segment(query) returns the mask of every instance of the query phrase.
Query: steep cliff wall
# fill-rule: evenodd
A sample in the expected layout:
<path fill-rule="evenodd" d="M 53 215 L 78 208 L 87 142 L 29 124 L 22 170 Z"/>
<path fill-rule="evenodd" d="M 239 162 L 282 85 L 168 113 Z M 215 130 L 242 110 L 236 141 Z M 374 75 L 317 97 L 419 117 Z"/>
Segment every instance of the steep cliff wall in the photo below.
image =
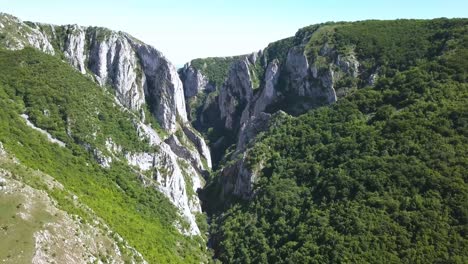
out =
<path fill-rule="evenodd" d="M 81 73 L 87 76 L 103 87 L 109 87 L 123 111 L 127 111 L 133 115 L 132 124 L 142 140 L 147 140 L 148 148 L 156 151 L 134 152 L 123 151 L 117 139 L 108 137 L 105 147 L 98 147 L 89 142 L 81 143 L 103 167 L 110 168 L 113 161 L 124 159 L 131 165 L 136 166 L 142 175 L 151 175 L 146 183 L 154 186 L 168 197 L 173 204 L 177 206 L 189 223 L 188 229 L 182 232 L 192 235 L 200 235 L 195 219 L 195 214 L 201 212 L 196 192 L 204 183 L 203 177 L 211 167 L 211 156 L 206 144 L 199 134 L 195 133 L 188 122 L 182 83 L 174 66 L 159 51 L 123 32 L 117 32 L 102 28 L 73 25 L 60 26 L 25 22 L 6 14 L 0 14 L 0 44 L 5 48 L 15 50 L 31 46 L 48 54 L 60 57 Z M 172 140 L 177 130 L 185 140 L 184 144 L 177 140 Z M 190 160 L 187 165 L 180 162 L 186 159 Z M 72 128 L 73 119 L 67 121 Z M 94 131 L 94 137 L 100 132 Z M 72 129 L 67 133 L 72 136 Z"/>

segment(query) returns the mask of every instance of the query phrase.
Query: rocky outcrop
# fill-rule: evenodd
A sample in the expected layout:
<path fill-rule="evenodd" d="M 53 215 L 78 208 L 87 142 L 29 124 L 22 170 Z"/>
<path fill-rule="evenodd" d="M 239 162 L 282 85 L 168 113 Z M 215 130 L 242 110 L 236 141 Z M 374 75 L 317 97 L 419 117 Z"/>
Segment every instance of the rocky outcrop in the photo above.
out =
<path fill-rule="evenodd" d="M 207 166 L 211 167 L 211 159 L 210 154 L 202 138 L 201 138 L 187 126 L 182 128 L 187 138 L 179 139 L 175 134 L 169 135 L 163 142 L 157 133 L 150 127 L 142 123 L 136 123 L 136 127 L 141 137 L 148 139 L 150 145 L 154 146 L 155 152 L 129 153 L 125 153 L 125 158 L 129 164 L 138 168 L 142 175 L 152 174 L 152 178 L 144 181 L 147 185 L 153 186 L 167 196 L 172 203 L 178 208 L 184 219 L 189 225 L 188 229 L 183 229 L 181 225 L 176 225 L 184 233 L 188 235 L 201 235 L 195 219 L 195 214 L 201 212 L 201 208 L 199 199 L 196 193 L 204 184 L 203 176 L 208 168 L 203 164 L 201 156 L 207 160 Z M 191 141 L 195 146 L 190 147 Z"/>
<path fill-rule="evenodd" d="M 269 63 L 265 72 L 264 84 L 263 89 L 249 100 L 248 104 L 243 111 L 240 122 L 240 127 L 244 127 L 251 117 L 259 116 L 262 112 L 266 111 L 266 108 L 270 105 L 274 103 L 278 100 L 280 96 L 280 92 L 277 90 L 276 86 L 278 82 L 280 73 L 279 62 L 278 60 L 274 60 L 270 63 Z M 239 137 L 241 137 L 241 133 L 239 133 Z"/>
<path fill-rule="evenodd" d="M 259 115 L 261 112 L 265 111 L 266 108 L 277 100 L 279 95 L 276 87 L 278 82 L 280 71 L 279 60 L 273 60 L 268 66 L 266 70 L 265 77 L 265 84 L 259 96 L 255 101 L 252 115 L 255 116 Z"/>
<path fill-rule="evenodd" d="M 155 146 L 159 145 L 162 141 L 160 137 L 154 129 L 150 126 L 139 121 L 134 124 L 134 125 L 140 138 L 144 138 L 148 139 L 149 143 L 151 146 Z"/>
<path fill-rule="evenodd" d="M 377 72 L 372 74 L 371 74 L 368 79 L 367 84 L 373 86 L 371 85 L 375 85 L 376 81 L 377 83 L 378 77 L 379 77 Z"/>
<path fill-rule="evenodd" d="M 145 102 L 144 86 L 147 77 L 142 73 L 137 56 L 135 54 L 129 41 L 120 33 L 100 29 L 89 33 L 90 50 L 89 51 L 88 66 L 90 71 L 94 74 L 96 79 L 100 85 L 104 85 L 108 84 L 113 86 L 116 91 L 116 96 L 122 105 L 129 109 L 134 110 L 140 109 Z"/>
<path fill-rule="evenodd" d="M 3 156 L 7 154 L 3 146 L 3 144 L 4 143 L 0 142 L 0 156 Z"/>
<path fill-rule="evenodd" d="M 67 37 L 65 43 L 63 52 L 69 63 L 83 74 L 87 73 L 86 72 L 85 60 L 87 59 L 87 51 L 85 54 L 86 36 L 85 32 L 86 28 L 75 25 L 70 26 L 65 26 L 64 31 L 65 29 L 67 33 Z"/>
<path fill-rule="evenodd" d="M 84 142 L 82 142 L 81 145 L 90 153 L 91 153 L 94 159 L 101 167 L 106 168 L 110 168 L 113 160 L 113 158 L 104 154 L 101 150 L 95 147 L 88 143 Z"/>
<path fill-rule="evenodd" d="M 307 79 L 309 72 L 309 64 L 307 59 L 303 52 L 302 47 L 294 47 L 289 50 L 286 61 L 285 66 L 288 73 L 288 77 L 290 82 L 290 87 L 294 88 L 294 90 L 297 94 L 301 96 L 305 96 L 307 91 L 309 90 L 310 84 Z"/>
<path fill-rule="evenodd" d="M 186 167 L 180 167 L 183 163 L 173 151 L 170 146 L 162 142 L 159 146 L 159 151 L 152 153 L 130 153 L 126 154 L 126 158 L 130 164 L 137 167 L 143 172 L 152 172 L 153 176 L 152 180 L 156 181 L 155 187 L 169 198 L 172 203 L 177 206 L 185 220 L 189 225 L 188 230 L 180 230 L 189 235 L 200 235 L 200 231 L 196 223 L 194 213 L 201 212 L 200 204 L 196 195 L 196 190 L 202 187 L 202 182 L 197 173 L 188 163 Z M 190 191 L 186 188 L 193 188 Z M 191 184 L 187 184 L 189 180 Z"/>
<path fill-rule="evenodd" d="M 100 165 L 104 168 L 111 168 L 112 158 L 104 155 L 103 152 L 98 149 L 95 149 L 92 151 L 94 159 L 98 162 L 99 166 Z"/>
<path fill-rule="evenodd" d="M 188 63 L 179 71 L 180 78 L 183 84 L 184 92 L 186 98 L 190 98 L 199 95 L 197 94 L 204 91 L 209 92 L 213 92 L 216 88 L 213 84 L 209 82 L 209 79 L 205 76 L 197 69 L 193 67 Z"/>
<path fill-rule="evenodd" d="M 257 52 L 254 52 L 250 54 L 247 55 L 247 58 L 250 63 L 251 64 L 255 64 L 257 62 L 258 58 L 260 58 L 262 56 L 262 52 L 261 50 Z"/>
<path fill-rule="evenodd" d="M 183 126 L 183 131 L 188 138 L 195 146 L 202 157 L 206 160 L 208 168 L 204 168 L 207 169 L 211 169 L 212 167 L 211 153 L 203 138 L 195 132 L 190 128 L 186 126 L 184 128 Z"/>
<path fill-rule="evenodd" d="M 253 168 L 249 168 L 246 164 L 246 160 L 249 150 L 248 145 L 252 143 L 260 132 L 265 131 L 271 126 L 272 115 L 264 112 L 270 106 L 289 97 L 295 97 L 310 98 L 311 102 L 304 110 L 311 108 L 323 101 L 328 104 L 335 102 L 337 97 L 334 87 L 336 80 L 342 76 L 334 76 L 337 74 L 335 66 L 349 76 L 357 77 L 359 64 L 353 56 L 336 58 L 335 64 L 322 68 L 318 67 L 315 61 L 310 64 L 303 51 L 303 47 L 298 46 L 290 48 L 282 66 L 278 60 L 271 61 L 266 68 L 261 90 L 253 96 L 244 97 L 249 104 L 243 109 L 235 152 L 230 155 L 231 162 L 221 170 L 220 177 L 221 187 L 223 196 L 235 195 L 247 199 L 252 196 L 252 188 L 258 171 L 262 169 L 262 161 Z M 280 111 L 274 115 L 277 121 L 287 114 Z M 241 83 L 230 89 L 235 90 L 246 86 Z M 283 81 L 282 92 L 278 86 L 281 77 Z M 224 107 L 229 110 L 234 106 L 230 105 Z M 236 76 L 236 72 L 229 75 Z M 241 69 L 241 75 L 245 72 Z"/>
<path fill-rule="evenodd" d="M 5 179 L 0 176 L 0 191 L 3 191 L 1 190 L 6 189 L 6 187 L 7 183 Z"/>
<path fill-rule="evenodd" d="M 251 116 L 248 121 L 243 124 L 240 131 L 238 140 L 236 146 L 236 151 L 241 152 L 245 150 L 248 143 L 252 141 L 259 133 L 268 129 L 271 116 L 271 114 L 262 112 L 257 115 Z M 285 112 L 280 112 L 283 113 Z"/>
<path fill-rule="evenodd" d="M 244 163 L 249 150 L 248 146 L 260 132 L 266 130 L 270 125 L 270 115 L 279 110 L 286 110 L 289 114 L 298 115 L 304 113 L 310 109 L 336 102 L 338 97 L 346 95 L 349 89 L 354 87 L 342 87 L 347 84 L 338 82 L 344 78 L 360 78 L 359 68 L 360 64 L 352 50 L 345 54 L 338 52 L 333 44 L 327 43 L 309 45 L 309 41 L 318 30 L 313 30 L 304 35 L 301 30 L 293 39 L 279 41 L 271 44 L 263 51 L 246 56 L 239 56 L 237 61 L 233 62 L 224 83 L 220 88 L 216 103 L 211 102 L 200 105 L 197 111 L 198 119 L 205 125 L 201 127 L 217 129 L 217 123 L 222 123 L 223 129 L 218 128 L 217 133 L 223 135 L 211 142 L 212 151 L 223 153 L 232 144 L 236 143 L 236 150 L 224 158 L 227 165 L 221 168 L 219 180 L 224 195 L 232 194 L 246 198 L 251 195 L 251 186 L 256 174 L 246 167 Z M 199 79 L 193 77 L 194 81 L 184 83 L 185 89 L 189 94 L 197 92 L 196 88 Z M 219 112 L 219 118 L 204 118 Z M 185 70 L 194 76 L 198 69 Z M 371 77 L 367 82 L 371 83 L 376 79 Z M 202 79 L 204 83 L 211 80 Z"/>
<path fill-rule="evenodd" d="M 222 200 L 226 200 L 233 195 L 246 199 L 250 198 L 252 194 L 252 190 L 253 184 L 255 180 L 255 174 L 251 171 L 246 168 L 245 163 L 246 153 L 244 153 L 240 159 L 229 165 L 223 168 L 219 175 L 220 179 L 220 185 L 217 187 L 221 189 L 221 197 L 218 198 Z"/>
<path fill-rule="evenodd" d="M 261 132 L 268 130 L 271 127 L 284 121 L 288 116 L 284 111 L 279 111 L 274 114 L 261 113 L 257 116 L 252 116 L 243 126 L 239 134 L 239 138 L 236 145 L 236 150 L 230 156 L 234 162 L 222 168 L 220 175 L 221 186 L 222 199 L 226 198 L 231 195 L 233 195 L 247 199 L 253 195 L 253 184 L 256 180 L 259 171 L 263 170 L 263 162 L 258 163 L 253 167 L 247 165 L 247 159 L 250 150 L 248 146 L 253 144 L 257 135 Z"/>
<path fill-rule="evenodd" d="M 336 56 L 336 60 L 335 64 L 344 72 L 348 75 L 353 76 L 351 77 L 357 78 L 359 73 L 359 67 L 360 65 L 354 54 L 350 53 L 352 54 L 347 55 L 347 56 L 339 54 Z"/>
<path fill-rule="evenodd" d="M 30 26 L 19 19 L 13 16 L 4 13 L 0 13 L 0 32 L 3 33 L 3 38 L 0 42 L 4 46 L 9 49 L 15 50 L 22 49 L 26 46 L 31 46 L 36 48 L 48 54 L 54 55 L 55 53 L 54 49 L 48 38 L 48 36 L 39 30 L 38 24 L 33 23 Z"/>
<path fill-rule="evenodd" d="M 189 162 L 192 166 L 194 168 L 200 173 L 202 174 L 204 173 L 206 169 L 204 167 L 199 155 L 198 154 L 195 150 L 192 150 L 187 146 L 179 140 L 175 134 L 170 135 L 165 141 L 165 143 L 169 145 L 172 151 L 173 152 L 180 158 L 184 160 Z"/>
<path fill-rule="evenodd" d="M 252 84 L 249 68 L 249 63 L 247 59 L 242 59 L 232 64 L 227 79 L 220 89 L 219 96 L 220 119 L 224 121 L 225 128 L 229 130 L 234 130 L 239 127 L 240 117 L 243 110 L 249 103 L 253 95 Z"/>
<path fill-rule="evenodd" d="M 334 89 L 334 72 L 330 66 L 325 70 L 317 66 L 315 62 L 314 62 L 309 69 L 309 63 L 307 58 L 305 55 L 302 47 L 294 47 L 289 50 L 285 65 L 287 74 L 286 78 L 288 79 L 288 91 L 293 95 L 311 98 L 315 100 L 324 100 L 328 103 L 332 103 L 336 101 L 336 93 Z"/>
<path fill-rule="evenodd" d="M 131 42 L 141 63 L 141 67 L 146 78 L 144 89 L 145 95 L 148 99 L 153 113 L 163 128 L 171 132 L 175 132 L 178 117 L 183 124 L 187 122 L 187 115 L 186 111 L 183 87 L 178 74 L 174 66 L 157 50 L 150 46 L 135 40 L 127 36 Z"/>

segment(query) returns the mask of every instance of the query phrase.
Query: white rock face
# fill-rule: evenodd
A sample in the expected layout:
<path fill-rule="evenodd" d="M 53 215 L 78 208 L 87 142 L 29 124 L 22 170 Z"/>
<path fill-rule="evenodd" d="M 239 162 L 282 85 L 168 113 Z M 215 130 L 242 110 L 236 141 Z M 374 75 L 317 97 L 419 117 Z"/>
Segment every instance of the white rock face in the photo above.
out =
<path fill-rule="evenodd" d="M 219 100 L 220 114 L 221 118 L 224 122 L 225 128 L 230 130 L 234 129 L 240 125 L 240 116 L 245 107 L 249 104 L 253 94 L 253 91 L 249 68 L 249 63 L 247 59 L 243 59 L 233 63 L 230 68 L 228 76 L 225 82 L 220 89 Z"/>
<path fill-rule="evenodd" d="M 372 74 L 371 74 L 368 80 L 368 85 L 372 85 L 371 86 L 375 85 L 376 81 L 377 83 L 378 77 L 379 77 L 377 72 Z"/>
<path fill-rule="evenodd" d="M 310 83 L 307 79 L 309 72 L 309 65 L 308 61 L 301 48 L 297 47 L 293 47 L 288 53 L 286 61 L 286 67 L 288 75 L 290 82 L 291 91 L 300 96 L 314 96 L 315 89 L 311 89 Z"/>
<path fill-rule="evenodd" d="M 226 197 L 232 194 L 247 199 L 251 198 L 253 194 L 253 185 L 256 179 L 258 172 L 262 170 L 264 165 L 262 161 L 255 165 L 253 169 L 249 169 L 246 163 L 246 159 L 250 150 L 248 145 L 254 142 L 256 136 L 261 132 L 265 131 L 282 123 L 289 116 L 281 110 L 273 114 L 270 114 L 262 112 L 256 116 L 252 116 L 242 125 L 235 151 L 232 155 L 232 157 L 241 157 L 234 162 L 221 169 L 221 176 L 222 192 Z"/>
<path fill-rule="evenodd" d="M 67 32 L 71 32 L 67 35 L 67 39 L 65 43 L 64 54 L 70 64 L 80 71 L 82 74 L 86 74 L 85 59 L 86 61 L 85 46 L 85 28 L 76 25 L 66 26 Z"/>
<path fill-rule="evenodd" d="M 94 159 L 98 162 L 99 166 L 100 165 L 104 168 L 110 168 L 113 160 L 111 157 L 106 156 L 102 153 L 103 152 L 97 149 L 94 149 L 93 152 Z"/>
<path fill-rule="evenodd" d="M 303 52 L 303 50 L 297 47 L 293 47 L 288 53 L 286 61 L 286 67 L 288 71 L 290 79 L 293 83 L 291 86 L 295 86 L 297 91 L 298 95 L 304 96 L 308 87 L 308 82 L 304 81 L 308 74 L 309 66 L 308 61 L 306 57 Z"/>
<path fill-rule="evenodd" d="M 327 72 L 320 77 L 321 82 L 322 80 L 322 84 L 326 89 L 327 87 L 325 97 L 327 98 L 327 102 L 329 103 L 333 103 L 337 101 L 337 97 L 336 92 L 334 88 L 334 72 L 330 67 Z"/>
<path fill-rule="evenodd" d="M 252 64 L 255 64 L 257 62 L 258 58 L 260 58 L 262 55 L 262 50 L 261 50 L 257 52 L 254 52 L 248 55 L 247 57 L 248 61 Z"/>
<path fill-rule="evenodd" d="M 190 128 L 186 126 L 182 128 L 185 134 L 193 143 L 197 149 L 201 156 L 203 156 L 206 160 L 208 168 L 212 169 L 212 162 L 211 155 L 210 151 L 203 138 L 200 136 Z"/>
<path fill-rule="evenodd" d="M 265 77 L 265 85 L 259 96 L 255 101 L 254 109 L 252 116 L 256 116 L 265 110 L 267 106 L 268 106 L 276 100 L 278 96 L 278 93 L 276 89 L 276 86 L 278 82 L 279 74 L 279 60 L 273 60 L 268 66 L 266 70 Z"/>
<path fill-rule="evenodd" d="M 154 154 L 148 153 L 135 153 L 133 154 L 126 154 L 126 158 L 129 164 L 136 166 L 143 171 L 145 171 L 149 170 L 154 167 Z"/>
<path fill-rule="evenodd" d="M 200 200 L 196 194 L 197 189 L 202 188 L 204 182 L 201 177 L 201 174 L 204 170 L 199 154 L 195 151 L 191 150 L 186 147 L 172 134 L 166 141 L 170 144 L 164 143 L 154 130 L 150 127 L 142 123 L 137 123 L 137 129 L 142 137 L 148 138 L 151 145 L 157 148 L 156 153 L 128 153 L 124 155 L 129 164 L 135 166 L 143 172 L 152 171 L 153 175 L 153 180 L 158 183 L 156 188 L 166 195 L 173 204 L 179 209 L 181 214 L 189 224 L 189 230 L 180 230 L 187 235 L 200 235 L 200 231 L 196 223 L 194 214 L 201 212 Z M 187 189 L 187 181 L 191 183 L 193 190 L 189 192 Z M 211 160 L 208 151 L 207 155 L 211 165 Z"/>
<path fill-rule="evenodd" d="M 240 152 L 245 150 L 246 146 L 250 141 L 254 139 L 257 134 L 268 129 L 269 121 L 271 117 L 271 114 L 261 112 L 260 114 L 252 116 L 242 126 L 236 146 L 236 150 Z"/>
<path fill-rule="evenodd" d="M 193 67 L 189 64 L 186 64 L 182 70 L 180 75 L 183 83 L 184 93 L 186 98 L 190 98 L 196 96 L 200 92 L 204 91 L 206 89 L 211 89 L 208 83 L 208 78 L 204 76 L 201 72 Z"/>
<path fill-rule="evenodd" d="M 338 53 L 337 58 L 335 64 L 339 66 L 341 70 L 355 78 L 357 78 L 359 73 L 359 67 L 360 65 L 354 54 L 351 54 L 347 56 L 344 56 Z"/>
<path fill-rule="evenodd" d="M 114 154 L 120 154 L 122 151 L 122 147 L 116 144 L 112 139 L 113 138 L 107 138 L 105 142 L 106 149 L 111 153 Z"/>
<path fill-rule="evenodd" d="M 201 180 L 196 172 L 189 164 L 185 172 L 179 165 L 178 158 L 167 144 L 161 142 L 160 147 L 160 151 L 156 153 L 141 153 L 127 154 L 126 157 L 130 165 L 136 166 L 143 171 L 154 170 L 154 180 L 158 183 L 157 188 L 168 197 L 173 204 L 179 209 L 182 215 L 189 224 L 189 229 L 184 231 L 187 235 L 200 235 L 200 231 L 196 223 L 194 212 L 201 212 L 198 197 L 188 195 L 186 187 L 186 177 L 191 177 L 193 188 L 201 188 Z M 186 175 L 184 178 L 184 172 Z"/>
<path fill-rule="evenodd" d="M 0 191 L 3 191 L 1 190 L 6 189 L 7 182 L 6 179 L 5 179 L 0 176 Z"/>
<path fill-rule="evenodd" d="M 55 55 L 55 52 L 53 48 L 46 35 L 42 32 L 36 28 L 32 28 L 33 34 L 28 34 L 27 37 L 29 44 L 34 47 L 41 50 L 46 53 L 51 55 Z"/>
<path fill-rule="evenodd" d="M 299 99 L 297 105 L 293 104 L 289 110 L 293 113 L 298 114 L 316 106 L 333 103 L 337 101 L 335 86 L 336 81 L 348 76 L 356 79 L 359 75 L 359 63 L 353 53 L 341 57 L 332 46 L 325 44 L 320 50 L 319 54 L 324 60 L 320 62 L 310 61 L 304 53 L 304 46 L 295 46 L 290 48 L 281 65 L 278 59 L 271 60 L 267 65 L 259 87 L 260 91 L 252 92 L 252 79 L 250 74 L 257 72 L 251 69 L 254 63 L 265 65 L 268 61 L 268 55 L 262 56 L 268 52 L 255 53 L 232 64 L 224 84 L 219 91 L 218 104 L 221 119 L 224 123 L 224 128 L 238 132 L 237 137 L 236 151 L 230 157 L 244 156 L 222 169 L 220 179 L 224 195 L 231 193 L 244 197 L 249 197 L 255 173 L 247 170 L 244 162 L 247 145 L 253 140 L 258 133 L 265 130 L 269 123 L 270 115 L 265 113 L 269 106 L 287 99 L 291 96 L 304 98 L 303 102 Z M 195 93 L 190 83 L 184 83 L 186 91 Z M 282 86 L 280 91 L 278 83 L 281 78 Z M 184 75 L 191 72 L 187 68 Z M 200 116 L 204 116 L 205 107 Z M 192 80 L 192 84 L 197 82 Z"/>
<path fill-rule="evenodd" d="M 126 37 L 119 33 L 109 31 L 102 29 L 99 31 L 95 31 L 90 40 L 89 61 L 88 65 L 91 72 L 95 73 L 96 79 L 100 85 L 104 85 L 108 84 L 113 86 L 116 90 L 116 95 L 120 102 L 126 107 L 132 110 L 139 110 L 145 102 L 144 86 L 146 80 L 145 75 L 140 71 L 141 67 L 138 62 L 138 59 L 131 45 Z"/>
<path fill-rule="evenodd" d="M 153 105 L 153 113 L 160 123 L 162 127 L 170 132 L 175 132 L 178 117 L 182 123 L 187 123 L 187 118 L 183 88 L 177 72 L 174 66 L 158 51 L 152 47 L 141 43 L 130 38 L 128 38 L 136 52 L 140 60 L 143 71 L 146 77 L 145 94 L 149 99 L 149 103 Z"/>
<path fill-rule="evenodd" d="M 261 112 L 258 116 L 252 116 L 242 124 L 241 130 L 239 133 L 239 138 L 236 145 L 236 150 L 232 157 L 237 157 L 241 154 L 241 158 L 221 169 L 221 181 L 223 194 L 227 196 L 232 194 L 247 199 L 251 197 L 253 185 L 256 177 L 256 172 L 248 169 L 245 163 L 245 160 L 248 154 L 247 146 L 255 137 L 258 133 L 268 129 L 271 116 L 271 114 Z M 258 169 L 262 169 L 260 165 Z"/>
<path fill-rule="evenodd" d="M 161 138 L 159 136 L 156 131 L 149 126 L 141 122 L 139 122 L 134 126 L 136 126 L 137 132 L 140 138 L 146 138 L 149 140 L 149 144 L 153 146 L 158 145 L 162 142 Z"/>
<path fill-rule="evenodd" d="M 299 96 L 303 96 L 313 98 L 325 98 L 329 104 L 337 101 L 336 93 L 334 87 L 334 72 L 330 65 L 327 71 L 324 74 L 319 72 L 316 65 L 313 63 L 309 69 L 309 63 L 301 47 L 294 47 L 289 50 L 286 61 L 286 68 L 288 73 L 288 77 L 290 81 L 289 87 L 291 92 Z M 322 53 L 324 52 L 327 54 L 332 52 L 326 45 L 322 49 Z M 311 81 L 311 79 L 316 79 L 320 81 L 318 85 L 314 85 Z"/>
<path fill-rule="evenodd" d="M 110 34 L 112 35 L 105 37 L 104 41 L 97 41 L 95 35 L 90 48 L 89 65 L 90 70 L 95 73 L 96 79 L 100 85 L 105 85 L 108 80 L 108 69 L 114 65 L 114 60 L 118 65 L 118 58 L 116 58 L 117 50 L 116 46 L 118 37 L 115 33 Z"/>
<path fill-rule="evenodd" d="M 4 143 L 0 142 L 0 156 L 5 156 L 7 154 L 3 146 L 3 144 Z"/>

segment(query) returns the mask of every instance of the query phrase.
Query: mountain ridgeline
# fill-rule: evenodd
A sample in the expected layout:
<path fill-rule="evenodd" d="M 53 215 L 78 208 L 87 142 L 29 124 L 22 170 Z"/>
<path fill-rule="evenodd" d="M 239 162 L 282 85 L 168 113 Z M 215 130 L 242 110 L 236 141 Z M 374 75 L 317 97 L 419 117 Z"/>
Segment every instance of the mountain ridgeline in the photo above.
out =
<path fill-rule="evenodd" d="M 101 28 L 72 25 L 59 26 L 22 21 L 10 15 L 0 13 L 0 223 L 0 260 L 9 263 L 209 263 L 213 262 L 234 263 L 468 263 L 467 223 L 468 115 L 468 19 L 407 20 L 324 23 L 300 29 L 295 36 L 272 43 L 259 52 L 234 57 L 195 59 L 178 70 L 157 50 L 126 33 Z"/>
<path fill-rule="evenodd" d="M 90 233 L 80 235 L 81 228 L 76 229 L 77 244 L 84 245 L 83 251 L 66 249 L 61 250 L 61 244 L 70 244 L 74 237 L 52 228 L 54 219 L 39 219 L 33 215 L 50 214 L 43 208 L 27 207 L 33 217 L 25 217 L 20 205 L 28 203 L 19 201 L 11 208 L 2 204 L 0 218 L 1 234 L 11 239 L 2 247 L 1 258 L 16 263 L 21 259 L 31 257 L 34 261 L 53 261 L 66 264 L 72 258 L 78 263 L 108 262 L 167 263 L 197 263 L 210 261 L 206 246 L 206 230 L 200 229 L 205 222 L 196 190 L 202 187 L 211 165 L 210 153 L 203 139 L 187 122 L 182 86 L 175 68 L 160 52 L 125 33 L 95 27 L 61 26 L 23 22 L 13 16 L 2 14 L 0 18 L 0 94 L 2 109 L 0 121 L 0 138 L 5 170 L 1 177 L 7 191 L 0 192 L 1 199 L 21 200 L 13 189 L 15 180 L 26 184 L 36 193 L 46 193 L 49 198 L 57 202 L 56 206 L 85 227 L 90 225 Z M 61 188 L 52 188 L 38 177 L 31 183 L 31 174 L 38 170 L 61 184 Z M 27 240 L 25 246 L 18 247 L 14 236 L 24 228 L 23 224 L 33 225 L 30 233 L 23 238 Z M 110 242 L 100 247 L 101 240 L 83 240 L 95 234 L 108 234 Z"/>

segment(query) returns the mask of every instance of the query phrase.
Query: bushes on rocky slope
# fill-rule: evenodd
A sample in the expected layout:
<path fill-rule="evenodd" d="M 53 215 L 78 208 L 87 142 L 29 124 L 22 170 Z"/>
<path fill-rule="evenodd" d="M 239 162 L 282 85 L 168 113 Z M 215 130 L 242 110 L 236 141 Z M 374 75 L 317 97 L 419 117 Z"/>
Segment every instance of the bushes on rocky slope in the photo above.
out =
<path fill-rule="evenodd" d="M 200 59 L 196 59 L 191 61 L 191 65 L 195 68 L 201 71 L 204 75 L 208 77 L 208 79 L 218 87 L 222 85 L 228 73 L 229 67 L 231 63 L 243 56 L 236 56 L 234 57 L 217 57 Z"/>
<path fill-rule="evenodd" d="M 178 215 L 177 210 L 163 194 L 151 187 L 144 187 L 138 178 L 138 174 L 124 162 L 114 158 L 111 168 L 105 169 L 97 164 L 92 154 L 87 151 L 82 144 L 87 143 L 93 148 L 105 149 L 105 139 L 110 137 L 126 151 L 148 150 L 138 137 L 132 124 L 133 114 L 124 110 L 115 104 L 113 98 L 109 93 L 56 57 L 49 56 L 33 49 L 27 48 L 20 51 L 0 51 L 0 130 L 0 141 L 4 143 L 6 150 L 17 157 L 21 163 L 35 170 L 40 170 L 52 176 L 69 191 L 77 195 L 82 203 L 88 206 L 116 232 L 120 234 L 130 245 L 143 254 L 144 258 L 151 263 L 198 263 L 206 258 L 204 242 L 200 238 L 183 236 L 174 226 L 174 220 L 182 221 Z M 28 113 L 32 122 L 37 126 L 47 130 L 55 137 L 66 143 L 65 147 L 49 143 L 45 137 L 27 126 L 20 116 L 23 112 Z M 86 221 L 94 221 L 75 208 L 62 192 L 51 192 L 51 196 L 58 201 L 60 208 L 73 214 L 78 214 Z"/>

